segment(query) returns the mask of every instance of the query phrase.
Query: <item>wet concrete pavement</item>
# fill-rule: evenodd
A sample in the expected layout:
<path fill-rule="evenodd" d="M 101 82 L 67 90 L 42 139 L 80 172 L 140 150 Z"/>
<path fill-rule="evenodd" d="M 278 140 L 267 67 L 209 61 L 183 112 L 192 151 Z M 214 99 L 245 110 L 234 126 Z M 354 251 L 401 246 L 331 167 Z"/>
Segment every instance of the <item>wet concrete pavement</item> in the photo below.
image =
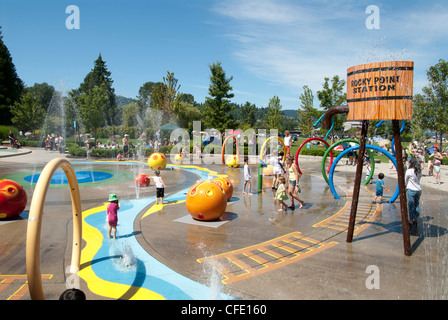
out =
<path fill-rule="evenodd" d="M 242 194 L 242 168 L 232 169 L 222 165 L 206 165 L 208 170 L 227 175 L 234 185 L 234 193 L 219 227 L 204 222 L 198 223 L 189 218 L 184 202 L 170 201 L 170 197 L 187 188 L 199 178 L 196 174 L 179 169 L 162 171 L 167 188 L 166 205 L 149 215 L 144 215 L 154 204 L 150 203 L 137 215 L 133 225 L 135 238 L 147 253 L 174 271 L 196 282 L 209 286 L 212 276 L 218 274 L 221 281 L 216 285 L 218 290 L 235 298 L 254 299 L 446 299 L 448 295 L 446 283 L 448 272 L 446 252 L 448 241 L 448 224 L 446 212 L 448 182 L 436 186 L 432 177 L 422 177 L 423 195 L 421 201 L 421 215 L 418 225 L 411 229 L 412 257 L 404 256 L 399 200 L 394 203 L 372 204 L 374 185 L 362 186 L 353 243 L 346 243 L 347 214 L 350 208 L 355 167 L 339 164 L 335 173 L 335 184 L 342 200 L 335 200 L 322 176 L 319 158 L 300 156 L 300 166 L 303 172 L 300 197 L 305 201 L 305 207 L 280 213 L 274 199 L 271 185 L 272 177 L 264 177 L 262 192 L 256 192 L 257 181 L 256 166 L 251 166 L 253 191 L 257 193 L 251 196 Z M 47 299 L 57 299 L 65 287 L 67 277 L 65 270 L 70 261 L 71 249 L 71 204 L 69 192 L 63 188 L 52 188 L 48 194 L 45 209 L 41 247 L 41 272 L 52 277 L 43 281 Z M 81 186 L 82 211 L 100 206 L 107 200 L 108 193 L 117 193 L 121 199 L 129 199 L 154 195 L 154 187 L 136 191 L 133 181 L 136 172 L 128 165 L 115 163 L 83 164 L 83 159 L 69 159 L 76 167 L 92 166 L 97 170 L 110 170 L 120 178 L 118 182 Z M 24 211 L 22 219 L 0 222 L 0 276 L 26 275 L 25 259 L 26 215 Z M 49 159 L 61 156 L 33 149 L 31 154 L 0 159 L 0 177 L 40 170 Z M 385 201 L 390 198 L 397 183 L 395 170 L 389 170 L 390 164 L 378 164 L 374 173 L 385 172 L 385 184 L 392 190 L 385 193 Z M 16 292 L 27 279 L 20 278 L 0 292 L 0 300 L 11 298 L 30 299 L 29 293 L 20 296 Z M 90 299 L 112 299 L 92 292 L 82 278 L 79 284 Z M 447 181 L 446 169 L 442 168 L 442 182 Z M 33 190 L 25 186 L 30 203 Z"/>

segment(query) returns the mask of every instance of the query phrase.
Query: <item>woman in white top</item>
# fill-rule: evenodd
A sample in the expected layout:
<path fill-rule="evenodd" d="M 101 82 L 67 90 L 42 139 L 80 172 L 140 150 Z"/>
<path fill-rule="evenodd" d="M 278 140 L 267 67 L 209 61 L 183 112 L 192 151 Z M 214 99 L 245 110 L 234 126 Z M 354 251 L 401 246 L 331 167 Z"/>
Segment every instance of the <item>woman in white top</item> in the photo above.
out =
<path fill-rule="evenodd" d="M 407 199 L 409 215 L 410 220 L 410 224 L 416 224 L 420 213 L 419 203 L 422 192 L 420 181 L 422 175 L 421 171 L 421 167 L 419 159 L 415 157 L 411 157 L 409 167 L 406 171 L 405 178 L 405 182 Z"/>
<path fill-rule="evenodd" d="M 273 173 L 274 177 L 272 187 L 272 189 L 277 189 L 277 188 L 279 181 L 279 177 L 284 173 L 282 160 L 283 158 L 284 153 L 280 152 L 277 157 L 275 154 L 271 155 L 270 162 L 273 168 Z"/>

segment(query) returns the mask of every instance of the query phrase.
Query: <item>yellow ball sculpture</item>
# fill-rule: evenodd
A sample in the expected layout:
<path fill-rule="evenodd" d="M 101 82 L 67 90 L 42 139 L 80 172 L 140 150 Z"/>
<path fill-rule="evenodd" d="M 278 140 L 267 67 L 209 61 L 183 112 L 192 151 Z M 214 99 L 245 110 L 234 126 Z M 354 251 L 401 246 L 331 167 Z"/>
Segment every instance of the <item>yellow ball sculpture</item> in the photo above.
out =
<path fill-rule="evenodd" d="M 148 166 L 153 170 L 162 170 L 166 167 L 167 161 L 166 156 L 161 153 L 156 152 L 156 153 L 151 154 L 149 158 L 148 159 Z"/>
<path fill-rule="evenodd" d="M 186 201 L 186 207 L 191 216 L 196 220 L 205 221 L 211 221 L 219 219 L 226 209 L 227 205 L 227 197 L 223 189 L 216 184 L 210 181 L 201 181 L 191 187 L 187 194 Z"/>
<path fill-rule="evenodd" d="M 231 168 L 238 168 L 239 166 L 239 160 L 238 156 L 235 155 L 231 155 L 227 157 L 226 162 L 227 166 L 229 166 Z"/>
<path fill-rule="evenodd" d="M 263 175 L 265 176 L 269 176 L 273 175 L 273 167 L 272 165 L 268 165 L 268 166 L 263 168 Z"/>
<path fill-rule="evenodd" d="M 181 164 L 183 161 L 183 154 L 181 153 L 179 153 L 175 155 L 175 162 L 179 164 Z"/>
<path fill-rule="evenodd" d="M 224 177 L 217 177 L 210 181 L 216 184 L 222 188 L 226 194 L 227 200 L 228 200 L 232 197 L 234 189 L 232 182 L 228 179 Z"/>

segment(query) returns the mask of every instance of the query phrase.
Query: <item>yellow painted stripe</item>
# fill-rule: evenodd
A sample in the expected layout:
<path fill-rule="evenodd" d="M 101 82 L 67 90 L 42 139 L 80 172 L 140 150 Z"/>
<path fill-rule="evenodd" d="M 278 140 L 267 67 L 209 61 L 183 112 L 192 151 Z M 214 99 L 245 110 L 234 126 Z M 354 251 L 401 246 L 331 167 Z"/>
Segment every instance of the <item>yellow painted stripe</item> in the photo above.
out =
<path fill-rule="evenodd" d="M 182 200 L 171 203 L 166 203 L 162 205 L 163 204 L 155 204 L 149 209 L 146 212 L 142 217 L 141 220 L 147 216 L 159 211 L 163 209 L 164 206 L 168 205 L 172 205 L 181 203 L 185 202 L 185 200 Z"/>
<path fill-rule="evenodd" d="M 101 247 L 103 239 L 103 236 L 100 231 L 86 223 L 84 219 L 92 214 L 94 214 L 107 209 L 107 204 L 83 212 L 83 238 L 86 243 L 81 255 L 81 265 L 88 264 L 77 273 L 87 284 L 89 290 L 98 295 L 116 299 L 121 297 L 132 288 L 137 292 L 132 296 L 131 300 L 161 300 L 165 298 L 157 293 L 144 288 L 137 288 L 132 286 L 110 282 L 99 278 L 92 269 L 90 264 L 94 257 Z"/>

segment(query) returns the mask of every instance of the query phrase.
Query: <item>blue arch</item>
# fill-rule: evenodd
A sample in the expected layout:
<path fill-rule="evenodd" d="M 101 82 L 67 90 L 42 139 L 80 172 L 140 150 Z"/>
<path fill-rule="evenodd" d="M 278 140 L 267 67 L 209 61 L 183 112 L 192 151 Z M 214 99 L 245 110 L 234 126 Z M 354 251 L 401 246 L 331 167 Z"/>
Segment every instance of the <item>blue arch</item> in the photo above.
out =
<path fill-rule="evenodd" d="M 359 149 L 359 145 L 357 145 L 349 148 L 340 153 L 336 158 L 333 163 L 330 169 L 329 176 L 329 181 L 330 189 L 335 198 L 336 199 L 340 200 L 340 198 L 336 191 L 334 187 L 333 178 L 335 168 L 339 160 L 349 152 L 355 150 Z M 380 152 L 387 156 L 392 162 L 394 164 L 395 168 L 397 168 L 397 164 L 394 156 L 385 150 L 376 146 L 369 145 L 365 145 L 367 149 L 372 149 Z M 399 194 L 399 188 L 397 183 L 397 187 L 394 194 L 388 202 L 393 203 L 397 198 Z"/>
<path fill-rule="evenodd" d="M 392 151 L 394 156 L 396 156 L 396 154 L 394 144 L 394 137 L 391 143 L 391 145 Z M 405 127 L 405 119 L 404 121 L 403 119 L 401 128 L 400 130 L 400 134 L 404 131 Z M 376 123 L 376 127 L 379 128 L 384 122 L 384 120 L 381 120 L 377 125 Z"/>

